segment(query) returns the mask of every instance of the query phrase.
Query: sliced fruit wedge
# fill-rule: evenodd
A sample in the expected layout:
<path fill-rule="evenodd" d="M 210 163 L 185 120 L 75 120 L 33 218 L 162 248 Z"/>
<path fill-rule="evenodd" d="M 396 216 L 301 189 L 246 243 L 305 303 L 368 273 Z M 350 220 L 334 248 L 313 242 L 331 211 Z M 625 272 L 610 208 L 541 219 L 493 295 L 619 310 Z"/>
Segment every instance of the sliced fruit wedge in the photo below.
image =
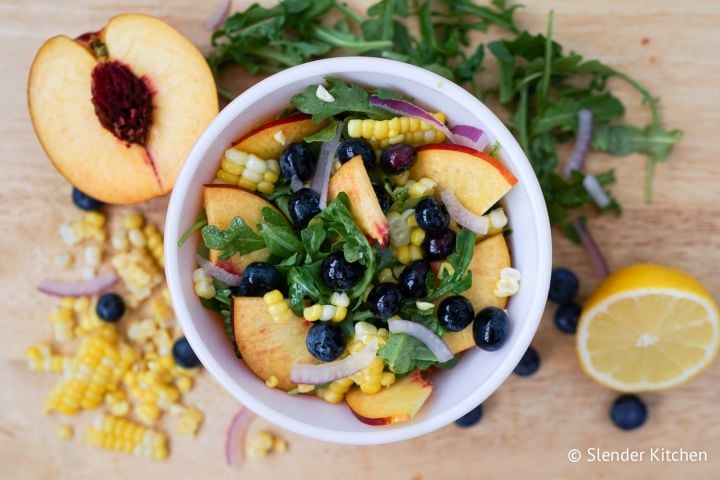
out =
<path fill-rule="evenodd" d="M 277 159 L 288 144 L 301 141 L 304 137 L 314 134 L 326 126 L 328 122 L 323 122 L 316 124 L 312 122 L 311 116 L 303 113 L 298 113 L 269 122 L 254 129 L 233 143 L 235 148 L 244 152 L 253 154 L 263 159 Z"/>
<path fill-rule="evenodd" d="M 418 148 L 416 162 L 410 171 L 410 177 L 416 179 L 427 177 L 437 181 L 441 189 L 447 189 L 452 191 L 463 206 L 477 215 L 483 215 L 515 185 L 517 181 L 510 171 L 496 159 L 482 152 L 467 147 L 450 144 L 432 144 Z"/>
<path fill-rule="evenodd" d="M 699 282 L 681 271 L 655 264 L 638 264 L 618 270 L 604 280 L 584 306 L 577 332 L 577 350 L 581 366 L 588 375 L 599 383 L 622 392 L 654 391 L 676 386 L 692 378 L 709 365 L 717 354 L 720 335 L 720 314 L 712 298 Z"/>
<path fill-rule="evenodd" d="M 257 225 L 262 219 L 262 209 L 267 206 L 278 212 L 276 207 L 261 197 L 235 186 L 216 184 L 204 185 L 204 203 L 209 225 L 213 225 L 221 229 L 227 229 L 234 217 L 240 216 L 253 231 L 257 232 Z M 210 261 L 222 267 L 231 273 L 240 275 L 251 262 L 264 261 L 271 255 L 269 249 L 265 248 L 245 255 L 236 254 L 227 260 L 219 260 L 220 252 L 216 250 L 210 250 Z"/>
<path fill-rule="evenodd" d="M 432 392 L 432 385 L 422 377 L 419 371 L 415 370 L 395 383 L 375 394 L 365 394 L 358 388 L 353 388 L 347 393 L 345 398 L 348 405 L 356 417 L 364 423 L 372 425 L 381 425 L 408 421 L 414 417 Z"/>
<path fill-rule="evenodd" d="M 293 365 L 297 363 L 306 364 L 314 364 L 319 362 L 309 354 L 305 342 L 310 323 L 299 317 L 293 317 L 289 322 L 280 324 L 274 322 L 262 298 L 258 297 L 233 297 L 233 331 L 238 348 L 246 365 L 263 381 L 274 375 L 279 381 L 278 387 L 287 391 L 295 387 L 290 381 L 290 373 Z"/>

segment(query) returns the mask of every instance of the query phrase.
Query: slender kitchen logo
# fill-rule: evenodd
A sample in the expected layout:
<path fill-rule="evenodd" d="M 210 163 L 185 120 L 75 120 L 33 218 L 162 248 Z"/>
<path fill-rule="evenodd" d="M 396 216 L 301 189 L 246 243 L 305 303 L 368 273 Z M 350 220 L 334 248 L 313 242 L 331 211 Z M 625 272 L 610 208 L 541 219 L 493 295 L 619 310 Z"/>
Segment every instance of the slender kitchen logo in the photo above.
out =
<path fill-rule="evenodd" d="M 576 449 L 572 449 L 567 452 L 567 458 L 572 463 L 584 462 L 589 463 L 615 462 L 624 463 L 640 463 L 644 462 L 657 463 L 699 463 L 708 461 L 708 455 L 707 451 L 701 450 L 671 449 L 660 447 L 655 447 L 644 450 L 632 450 L 629 448 L 618 450 L 608 450 L 596 447 L 589 447 L 583 451 Z"/>

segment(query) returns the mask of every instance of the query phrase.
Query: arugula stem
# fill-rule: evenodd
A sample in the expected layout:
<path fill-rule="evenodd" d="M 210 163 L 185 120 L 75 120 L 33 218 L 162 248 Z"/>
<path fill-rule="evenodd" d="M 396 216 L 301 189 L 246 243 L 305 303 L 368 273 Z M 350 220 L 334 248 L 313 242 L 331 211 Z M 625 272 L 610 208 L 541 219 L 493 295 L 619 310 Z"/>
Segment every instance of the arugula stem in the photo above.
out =
<path fill-rule="evenodd" d="M 652 200 L 653 190 L 653 183 L 655 164 L 656 162 L 653 156 L 649 155 L 647 158 L 646 170 L 645 181 L 645 200 L 646 204 L 650 204 Z"/>
<path fill-rule="evenodd" d="M 467 1 L 462 2 L 453 2 L 452 9 L 458 12 L 473 14 L 487 21 L 488 22 L 496 24 L 506 29 L 515 34 L 519 34 L 520 32 L 512 22 L 508 22 L 490 8 L 474 4 L 473 2 Z"/>
<path fill-rule="evenodd" d="M 340 36 L 334 34 L 329 30 L 315 25 L 312 30 L 315 38 L 335 47 L 351 49 L 361 51 L 380 50 L 390 48 L 394 45 L 391 41 L 382 40 L 378 41 L 352 41 Z"/>
<path fill-rule="evenodd" d="M 190 237 L 195 232 L 208 224 L 207 217 L 200 219 L 187 230 L 180 238 L 177 243 L 177 248 L 181 248 L 184 244 Z"/>
<path fill-rule="evenodd" d="M 334 4 L 335 8 L 348 18 L 352 22 L 359 25 L 363 23 L 364 19 L 350 8 L 346 3 L 342 2 L 335 1 Z"/>
<path fill-rule="evenodd" d="M 216 82 L 216 86 L 218 93 L 221 97 L 231 101 L 232 100 L 237 96 L 237 94 L 226 87 Z"/>
<path fill-rule="evenodd" d="M 545 62 L 543 75 L 540 81 L 538 96 L 539 110 L 547 101 L 551 77 L 552 59 L 552 35 L 554 15 L 554 10 L 550 10 L 548 17 L 547 28 L 545 42 L 545 56 L 544 60 Z"/>
<path fill-rule="evenodd" d="M 528 107 L 528 86 L 526 83 L 520 91 L 520 96 L 517 114 L 517 128 L 520 141 L 522 147 L 525 152 L 529 152 L 528 143 L 528 127 L 527 123 Z"/>
<path fill-rule="evenodd" d="M 382 23 L 381 38 L 388 41 L 392 39 L 393 33 L 394 28 L 393 27 L 395 4 L 396 0 L 387 0 L 384 3 L 384 9 L 381 15 Z"/>
<path fill-rule="evenodd" d="M 637 81 L 628 75 L 611 68 L 612 72 L 612 75 L 622 79 L 636 89 L 643 97 L 643 102 L 648 104 L 651 112 L 652 120 L 652 125 L 656 127 L 660 127 L 660 120 L 657 105 L 657 99 L 653 98 L 649 91 Z"/>
<path fill-rule="evenodd" d="M 291 57 L 271 48 L 265 47 L 260 47 L 256 48 L 251 48 L 244 51 L 245 54 L 251 55 L 272 60 L 287 67 L 295 66 L 298 63 L 291 58 Z"/>

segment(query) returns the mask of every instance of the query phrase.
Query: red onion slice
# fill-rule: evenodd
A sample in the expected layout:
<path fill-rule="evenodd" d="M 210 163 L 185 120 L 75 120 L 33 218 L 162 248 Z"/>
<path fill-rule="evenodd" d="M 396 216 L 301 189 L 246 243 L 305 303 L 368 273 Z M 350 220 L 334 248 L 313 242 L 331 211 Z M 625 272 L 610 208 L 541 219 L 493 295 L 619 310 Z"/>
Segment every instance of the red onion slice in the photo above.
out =
<path fill-rule="evenodd" d="M 468 125 L 459 125 L 449 128 L 428 112 L 420 107 L 404 100 L 398 99 L 383 99 L 376 95 L 371 95 L 369 102 L 370 105 L 397 115 L 408 116 L 428 123 L 435 128 L 443 132 L 450 142 L 461 145 L 480 150 L 484 150 L 488 143 L 487 137 L 481 129 Z"/>
<path fill-rule="evenodd" d="M 600 209 L 604 209 L 612 203 L 611 199 L 606 192 L 595 176 L 591 174 L 587 174 L 583 180 L 583 185 L 585 189 Z"/>
<path fill-rule="evenodd" d="M 247 430 L 254 416 L 251 411 L 241 406 L 241 409 L 236 413 L 232 419 L 226 434 L 225 451 L 226 462 L 228 466 L 236 466 L 241 465 L 244 459 L 245 439 Z"/>
<path fill-rule="evenodd" d="M 212 277 L 230 286 L 236 287 L 240 285 L 241 276 L 233 274 L 222 268 L 216 265 L 199 255 L 196 255 L 196 260 L 201 267 Z"/>
<path fill-rule="evenodd" d="M 479 216 L 464 207 L 451 190 L 443 190 L 441 193 L 441 198 L 447 208 L 449 214 L 458 224 L 478 234 L 483 235 L 487 234 L 489 227 L 489 218 L 486 216 Z"/>
<path fill-rule="evenodd" d="M 290 377 L 291 382 L 297 384 L 309 384 L 316 385 L 348 377 L 358 372 L 369 365 L 375 357 L 378 349 L 377 339 L 373 338 L 360 352 L 354 353 L 344 359 L 328 363 L 320 364 L 296 364 L 292 366 Z"/>
<path fill-rule="evenodd" d="M 290 181 L 290 185 L 292 192 L 296 192 L 304 188 L 305 188 L 305 186 L 303 182 L 295 175 L 293 175 Z"/>
<path fill-rule="evenodd" d="M 327 198 L 329 185 L 329 181 L 336 152 L 339 144 L 343 129 L 344 124 L 342 121 L 337 124 L 337 129 L 333 138 L 329 141 L 323 143 L 320 149 L 315 174 L 312 179 L 310 188 L 317 192 L 320 195 L 319 206 L 321 210 L 327 208 Z"/>
<path fill-rule="evenodd" d="M 604 256 L 602 252 L 587 228 L 579 219 L 572 220 L 571 225 L 576 233 L 580 238 L 582 244 L 589 256 L 594 268 L 599 276 L 603 278 L 609 275 L 610 271 Z"/>
<path fill-rule="evenodd" d="M 581 172 L 591 143 L 593 132 L 593 113 L 591 109 L 584 108 L 579 110 L 578 115 L 578 126 L 576 139 L 571 156 L 565 166 L 563 173 L 566 178 L 570 178 L 573 170 Z"/>
<path fill-rule="evenodd" d="M 389 331 L 392 333 L 403 333 L 411 336 L 423 342 L 431 351 L 435 356 L 439 362 L 444 363 L 454 358 L 454 355 L 442 339 L 430 329 L 418 323 L 406 320 L 388 320 Z"/>
<path fill-rule="evenodd" d="M 227 16 L 229 15 L 232 3 L 231 0 L 220 0 L 220 1 L 216 8 L 210 16 L 205 23 L 205 28 L 208 30 L 215 30 L 220 27 L 220 26 Z"/>
<path fill-rule="evenodd" d="M 41 281 L 37 288 L 40 291 L 49 295 L 64 297 L 74 297 L 89 296 L 97 294 L 113 286 L 118 280 L 117 274 L 111 270 L 105 270 L 94 278 L 76 281 L 67 281 L 47 279 Z"/>

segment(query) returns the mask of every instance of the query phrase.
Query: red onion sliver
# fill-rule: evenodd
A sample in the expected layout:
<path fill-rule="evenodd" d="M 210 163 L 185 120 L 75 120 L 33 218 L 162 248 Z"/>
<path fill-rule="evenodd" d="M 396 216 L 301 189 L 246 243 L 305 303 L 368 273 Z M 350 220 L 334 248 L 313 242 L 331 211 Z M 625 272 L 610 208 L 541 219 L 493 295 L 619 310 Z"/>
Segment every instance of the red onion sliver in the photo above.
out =
<path fill-rule="evenodd" d="M 435 356 L 439 362 L 444 363 L 454 358 L 454 355 L 442 339 L 430 329 L 418 323 L 406 320 L 388 320 L 389 331 L 392 333 L 403 333 L 411 336 L 423 342 L 431 351 Z"/>
<path fill-rule="evenodd" d="M 210 16 L 205 23 L 205 28 L 208 30 L 215 30 L 220 27 L 225 18 L 229 15 L 232 3 L 231 0 L 220 0 L 219 4 Z"/>
<path fill-rule="evenodd" d="M 290 185 L 292 192 L 296 192 L 304 188 L 305 188 L 305 186 L 303 182 L 295 175 L 293 175 L 290 181 Z"/>
<path fill-rule="evenodd" d="M 329 181 L 335 156 L 336 151 L 340 142 L 340 138 L 342 134 L 344 124 L 342 121 L 337 124 L 337 129 L 333 139 L 322 144 L 318 157 L 318 163 L 316 167 L 315 174 L 312 179 L 310 188 L 317 192 L 320 196 L 319 205 L 320 209 L 325 209 L 327 205 L 327 198 L 329 185 Z"/>
<path fill-rule="evenodd" d="M 576 140 L 571 156 L 565 166 L 563 173 L 566 178 L 570 178 L 573 170 L 581 172 L 583 169 L 585 159 L 591 143 L 593 132 L 593 113 L 591 109 L 584 108 L 578 111 L 578 124 Z"/>
<path fill-rule="evenodd" d="M 606 192 L 595 176 L 591 174 L 587 174 L 583 180 L 583 185 L 585 189 L 600 209 L 604 209 L 611 204 L 611 200 Z"/>
<path fill-rule="evenodd" d="M 593 265 L 598 275 L 603 278 L 609 275 L 610 271 L 606 261 L 602 252 L 585 225 L 583 225 L 579 218 L 572 221 L 571 224 L 575 232 L 579 236 L 583 246 L 588 254 Z"/>
<path fill-rule="evenodd" d="M 230 424 L 226 434 L 225 451 L 226 462 L 228 466 L 237 466 L 243 463 L 244 458 L 245 440 L 246 432 L 254 416 L 251 411 L 242 407 L 234 416 Z"/>
<path fill-rule="evenodd" d="M 233 274 L 219 266 L 214 264 L 208 260 L 199 255 L 196 255 L 196 260 L 201 267 L 212 277 L 230 286 L 236 287 L 240 285 L 241 276 Z"/>
<path fill-rule="evenodd" d="M 360 352 L 354 353 L 344 359 L 322 364 L 296 364 L 292 366 L 290 377 L 291 382 L 297 384 L 309 384 L 316 385 L 348 377 L 358 372 L 369 365 L 375 357 L 378 349 L 377 339 L 373 338 Z"/>
<path fill-rule="evenodd" d="M 111 270 L 106 270 L 95 277 L 87 280 L 71 281 L 67 281 L 47 279 L 41 281 L 37 288 L 40 291 L 49 295 L 64 297 L 74 297 L 89 296 L 97 294 L 113 286 L 118 280 L 117 274 Z"/>
<path fill-rule="evenodd" d="M 449 214 L 458 224 L 478 234 L 483 235 L 487 234 L 489 227 L 489 218 L 486 216 L 479 216 L 464 207 L 451 190 L 443 190 L 441 193 L 441 198 L 447 208 Z"/>

